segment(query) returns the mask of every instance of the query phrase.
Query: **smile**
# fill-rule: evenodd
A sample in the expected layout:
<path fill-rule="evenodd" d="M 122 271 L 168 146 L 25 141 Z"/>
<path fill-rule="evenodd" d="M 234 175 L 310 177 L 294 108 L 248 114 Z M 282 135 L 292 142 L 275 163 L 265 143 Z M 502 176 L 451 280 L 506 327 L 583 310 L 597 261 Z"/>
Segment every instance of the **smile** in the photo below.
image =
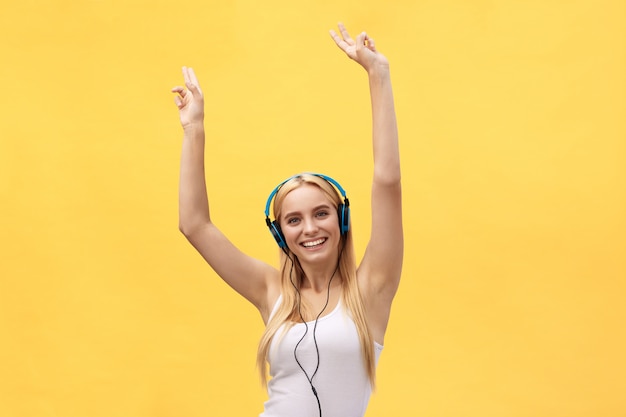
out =
<path fill-rule="evenodd" d="M 309 248 L 315 247 L 320 245 L 324 243 L 328 239 L 324 238 L 322 238 L 315 240 L 301 243 L 302 246 Z"/>

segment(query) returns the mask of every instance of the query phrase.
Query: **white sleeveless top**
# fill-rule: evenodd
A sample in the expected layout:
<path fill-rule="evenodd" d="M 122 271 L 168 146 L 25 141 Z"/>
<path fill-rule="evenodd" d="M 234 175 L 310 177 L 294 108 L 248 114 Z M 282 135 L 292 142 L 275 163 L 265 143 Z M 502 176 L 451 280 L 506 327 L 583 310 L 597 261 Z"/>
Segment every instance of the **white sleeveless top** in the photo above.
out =
<path fill-rule="evenodd" d="M 339 300 L 336 308 L 330 313 L 318 320 L 315 335 L 319 351 L 319 368 L 312 382 L 318 394 L 322 411 L 322 417 L 363 417 L 371 394 L 371 387 L 365 368 L 356 326 Z M 310 378 L 315 371 L 317 363 L 317 354 L 313 338 L 313 330 L 315 321 L 295 324 L 286 334 L 282 333 L 284 326 L 277 332 L 271 343 L 268 356 L 271 379 L 268 384 L 269 399 L 264 404 L 265 408 L 260 417 L 319 417 L 318 404 L 306 375 L 298 365 L 294 356 L 294 350 L 308 326 L 308 330 L 297 350 L 297 358 Z M 375 358 L 377 364 L 383 347 L 375 342 Z M 271 318 L 282 300 L 280 295 L 269 318 Z"/>

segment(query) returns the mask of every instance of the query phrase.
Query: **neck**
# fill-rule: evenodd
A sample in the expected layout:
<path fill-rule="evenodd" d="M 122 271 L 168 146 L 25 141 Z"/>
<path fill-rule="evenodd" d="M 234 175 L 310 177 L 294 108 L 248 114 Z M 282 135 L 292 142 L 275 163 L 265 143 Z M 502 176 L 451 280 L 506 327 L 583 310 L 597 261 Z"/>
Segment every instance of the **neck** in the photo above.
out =
<path fill-rule="evenodd" d="M 340 280 L 337 261 L 331 263 L 327 263 L 320 265 L 300 264 L 304 273 L 302 284 L 302 289 L 310 289 L 317 293 L 326 292 L 331 284 L 333 286 L 340 283 Z"/>

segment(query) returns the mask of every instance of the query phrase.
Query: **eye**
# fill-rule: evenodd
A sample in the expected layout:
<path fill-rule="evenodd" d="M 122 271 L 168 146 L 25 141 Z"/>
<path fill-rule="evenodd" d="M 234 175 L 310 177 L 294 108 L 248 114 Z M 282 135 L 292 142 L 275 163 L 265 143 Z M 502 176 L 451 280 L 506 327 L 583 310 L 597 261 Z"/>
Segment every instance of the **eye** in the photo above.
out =
<path fill-rule="evenodd" d="M 287 219 L 287 224 L 293 225 L 291 224 L 297 224 L 299 222 L 299 218 L 295 217 L 292 217 Z"/>
<path fill-rule="evenodd" d="M 317 218 L 318 217 L 325 217 L 329 215 L 328 211 L 324 210 L 322 210 L 316 213 Z"/>

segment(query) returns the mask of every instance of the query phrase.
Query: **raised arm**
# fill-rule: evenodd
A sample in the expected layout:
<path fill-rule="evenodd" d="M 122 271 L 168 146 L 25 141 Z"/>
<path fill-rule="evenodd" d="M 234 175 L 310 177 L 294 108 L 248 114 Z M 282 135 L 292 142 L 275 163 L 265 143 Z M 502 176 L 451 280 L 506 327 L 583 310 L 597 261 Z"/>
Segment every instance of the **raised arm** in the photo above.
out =
<path fill-rule="evenodd" d="M 173 87 L 172 92 L 176 94 L 174 99 L 179 111 L 180 120 L 184 131 L 180 170 L 179 201 L 179 228 L 189 241 L 223 280 L 257 307 L 266 322 L 270 310 L 278 280 L 278 271 L 269 265 L 244 254 L 233 245 L 214 224 L 211 219 L 205 179 L 204 158 L 205 139 L 204 120 L 204 101 L 203 94 L 193 69 L 183 67 L 184 86 Z"/>
<path fill-rule="evenodd" d="M 331 36 L 339 48 L 366 70 L 368 76 L 371 100 L 372 116 L 372 135 L 374 166 L 372 190 L 372 227 L 370 239 L 363 259 L 359 267 L 359 279 L 368 299 L 376 299 L 377 308 L 384 310 L 389 308 L 399 285 L 403 258 L 403 240 L 400 163 L 397 128 L 389 65 L 387 58 L 377 51 L 373 39 L 363 32 L 352 39 L 343 24 L 339 23 L 339 33 L 331 31 Z"/>

